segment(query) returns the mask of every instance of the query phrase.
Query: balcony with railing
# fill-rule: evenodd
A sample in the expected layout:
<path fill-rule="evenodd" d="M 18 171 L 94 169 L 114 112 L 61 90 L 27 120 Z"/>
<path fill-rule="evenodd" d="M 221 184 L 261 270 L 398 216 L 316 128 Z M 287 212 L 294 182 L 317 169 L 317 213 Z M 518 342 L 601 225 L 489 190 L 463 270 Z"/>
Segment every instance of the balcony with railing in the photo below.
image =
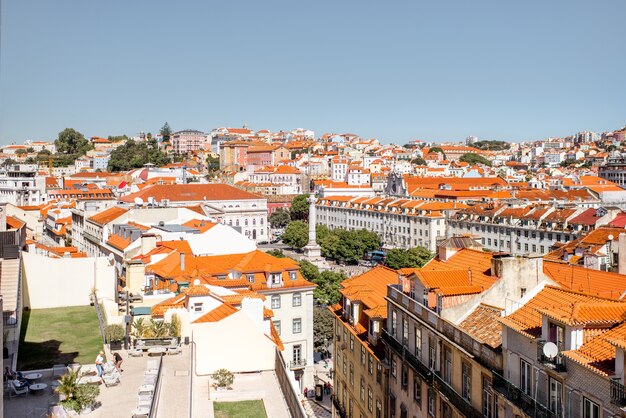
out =
<path fill-rule="evenodd" d="M 306 359 L 298 359 L 300 360 L 296 360 L 289 362 L 289 367 L 291 370 L 302 369 L 306 367 L 307 363 Z"/>
<path fill-rule="evenodd" d="M 621 407 L 626 407 L 626 386 L 620 383 L 620 381 L 615 379 L 610 379 L 610 398 L 612 403 Z"/>
<path fill-rule="evenodd" d="M 495 391 L 499 393 L 516 407 L 522 411 L 527 415 L 531 417 L 535 417 L 556 418 L 557 416 L 546 407 L 538 402 L 518 387 L 496 372 L 492 372 L 492 385 Z"/>
<path fill-rule="evenodd" d="M 340 403 L 337 396 L 333 396 L 332 399 L 333 405 L 335 409 L 335 410 L 341 418 L 345 418 L 347 417 L 345 409 Z"/>
<path fill-rule="evenodd" d="M 393 336 L 386 330 L 384 330 L 382 335 L 383 341 L 393 349 L 397 355 L 413 367 L 427 383 L 431 383 L 433 374 L 427 365 L 423 364 L 420 359 L 410 352 L 408 348 L 403 345 Z"/>
<path fill-rule="evenodd" d="M 565 360 L 561 353 L 563 348 L 561 344 L 557 344 L 558 349 L 558 353 L 553 357 L 549 357 L 544 354 L 544 347 L 549 342 L 542 340 L 537 340 L 537 360 L 543 364 L 547 367 L 557 372 L 562 373 L 567 372 L 566 367 Z"/>
<path fill-rule="evenodd" d="M 473 418 L 482 418 L 482 413 L 473 407 L 469 401 L 464 398 L 450 385 L 441 377 L 439 373 L 434 374 L 433 386 L 436 390 L 445 396 L 454 407 L 462 413 L 464 417 Z"/>

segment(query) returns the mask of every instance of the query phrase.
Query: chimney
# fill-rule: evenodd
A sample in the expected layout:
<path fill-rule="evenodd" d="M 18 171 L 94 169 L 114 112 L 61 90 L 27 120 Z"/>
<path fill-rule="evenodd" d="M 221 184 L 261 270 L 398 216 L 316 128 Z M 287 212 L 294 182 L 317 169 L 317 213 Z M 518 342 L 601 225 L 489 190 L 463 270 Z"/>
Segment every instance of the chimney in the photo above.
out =
<path fill-rule="evenodd" d="M 154 234 L 146 234 L 141 236 L 141 254 L 145 255 L 146 254 L 156 247 L 157 239 L 156 235 Z"/>
<path fill-rule="evenodd" d="M 626 233 L 621 233 L 618 238 L 618 274 L 626 274 Z"/>
<path fill-rule="evenodd" d="M 185 268 L 185 253 L 180 252 L 180 268 L 181 272 L 184 272 Z"/>

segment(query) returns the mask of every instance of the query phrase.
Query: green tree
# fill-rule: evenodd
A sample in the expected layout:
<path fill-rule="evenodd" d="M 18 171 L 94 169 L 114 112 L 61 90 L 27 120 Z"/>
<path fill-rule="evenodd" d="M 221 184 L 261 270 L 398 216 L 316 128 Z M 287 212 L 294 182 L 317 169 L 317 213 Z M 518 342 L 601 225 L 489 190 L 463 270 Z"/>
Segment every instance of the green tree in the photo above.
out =
<path fill-rule="evenodd" d="M 443 158 L 446 159 L 446 156 L 443 150 L 439 147 L 432 147 L 429 149 L 429 153 L 439 153 L 443 154 Z"/>
<path fill-rule="evenodd" d="M 314 351 L 321 353 L 325 352 L 329 344 L 333 338 L 333 316 L 327 308 L 323 307 L 315 307 L 313 313 L 314 344 Z"/>
<path fill-rule="evenodd" d="M 504 141 L 488 140 L 484 140 L 482 141 L 478 141 L 470 145 L 471 147 L 483 150 L 491 150 L 496 151 L 510 149 L 510 144 Z"/>
<path fill-rule="evenodd" d="M 15 151 L 15 154 L 19 156 L 21 156 L 27 153 L 28 152 L 24 149 L 19 149 Z"/>
<path fill-rule="evenodd" d="M 306 260 L 300 260 L 299 263 L 300 268 L 300 272 L 305 279 L 312 282 L 318 278 L 320 274 L 318 267 Z"/>
<path fill-rule="evenodd" d="M 55 141 L 57 152 L 61 154 L 81 156 L 86 154 L 92 147 L 88 140 L 83 135 L 83 134 L 71 128 L 67 128 L 58 134 L 58 137 Z"/>
<path fill-rule="evenodd" d="M 293 248 L 302 249 L 308 242 L 308 224 L 302 221 L 291 221 L 287 227 L 282 237 L 283 242 Z"/>
<path fill-rule="evenodd" d="M 323 256 L 351 263 L 355 263 L 364 256 L 366 252 L 379 249 L 381 241 L 377 234 L 364 229 L 351 231 L 343 229 L 335 229 L 327 232 L 322 229 L 322 233 L 318 235 L 317 241 L 322 250 Z M 318 231 L 321 231 L 318 225 Z"/>
<path fill-rule="evenodd" d="M 130 138 L 126 135 L 119 135 L 117 136 L 108 136 L 108 140 L 114 143 L 129 140 Z"/>
<path fill-rule="evenodd" d="M 408 249 L 402 249 L 398 248 L 389 250 L 386 256 L 385 264 L 392 269 L 409 268 L 414 268 L 421 267 L 433 257 L 433 254 L 424 247 L 415 247 Z"/>
<path fill-rule="evenodd" d="M 51 153 L 50 151 L 46 149 L 41 149 L 37 154 L 37 158 L 45 158 L 51 155 Z"/>
<path fill-rule="evenodd" d="M 417 157 L 412 160 L 411 161 L 412 164 L 419 165 L 423 166 L 426 165 L 426 161 L 422 158 L 421 157 Z"/>
<path fill-rule="evenodd" d="M 8 158 L 2 163 L 2 167 L 8 167 L 17 164 L 17 161 L 13 159 L 9 158 Z"/>
<path fill-rule="evenodd" d="M 220 171 L 220 158 L 209 155 L 206 160 L 208 174 L 212 177 L 217 173 Z"/>
<path fill-rule="evenodd" d="M 309 213 L 309 203 L 307 202 L 308 194 L 302 194 L 295 197 L 292 201 L 290 212 L 292 220 L 301 220 L 308 219 Z"/>
<path fill-rule="evenodd" d="M 288 225 L 290 221 L 291 217 L 289 212 L 282 209 L 278 209 L 272 213 L 269 217 L 269 221 L 272 228 L 282 228 Z"/>
<path fill-rule="evenodd" d="M 124 171 L 141 167 L 148 163 L 151 163 L 160 166 L 169 162 L 169 158 L 159 149 L 155 139 L 148 142 L 136 142 L 133 140 L 128 140 L 125 144 L 121 145 L 111 152 L 108 167 L 109 171 Z"/>
<path fill-rule="evenodd" d="M 27 153 L 34 153 L 35 151 L 33 147 L 28 147 L 26 150 Z"/>
<path fill-rule="evenodd" d="M 160 134 L 162 135 L 163 141 L 168 142 L 170 141 L 170 139 L 172 131 L 167 121 L 165 123 L 160 130 Z"/>
<path fill-rule="evenodd" d="M 284 258 L 286 257 L 281 249 L 271 249 L 266 252 L 266 254 L 268 254 L 277 258 Z"/>
<path fill-rule="evenodd" d="M 478 164 L 476 163 L 482 164 L 487 166 L 491 166 L 492 165 L 490 161 L 484 157 L 475 153 L 464 153 L 459 159 L 459 161 L 465 162 L 471 165 Z"/>
<path fill-rule="evenodd" d="M 315 279 L 313 281 L 317 286 L 314 291 L 314 300 L 319 305 L 331 305 L 336 303 L 341 299 L 340 288 L 340 283 L 348 277 L 343 272 L 338 273 L 327 270 L 319 274 L 319 276 Z"/>

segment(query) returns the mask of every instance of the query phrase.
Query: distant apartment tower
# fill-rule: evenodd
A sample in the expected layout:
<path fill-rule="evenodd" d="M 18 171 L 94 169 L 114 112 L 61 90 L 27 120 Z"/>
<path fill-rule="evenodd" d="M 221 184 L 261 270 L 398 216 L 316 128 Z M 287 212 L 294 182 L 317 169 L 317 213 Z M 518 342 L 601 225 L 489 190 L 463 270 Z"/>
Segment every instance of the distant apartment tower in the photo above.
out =
<path fill-rule="evenodd" d="M 179 154 L 185 154 L 189 152 L 204 149 L 207 139 L 207 135 L 201 131 L 191 130 L 184 130 L 173 133 L 171 140 L 174 153 Z"/>
<path fill-rule="evenodd" d="M 602 178 L 611 181 L 615 183 L 621 187 L 626 187 L 626 154 L 620 154 L 609 157 L 606 163 L 598 168 L 598 175 Z"/>
<path fill-rule="evenodd" d="M 466 145 L 471 145 L 478 141 L 479 140 L 478 137 L 469 135 L 466 139 Z"/>

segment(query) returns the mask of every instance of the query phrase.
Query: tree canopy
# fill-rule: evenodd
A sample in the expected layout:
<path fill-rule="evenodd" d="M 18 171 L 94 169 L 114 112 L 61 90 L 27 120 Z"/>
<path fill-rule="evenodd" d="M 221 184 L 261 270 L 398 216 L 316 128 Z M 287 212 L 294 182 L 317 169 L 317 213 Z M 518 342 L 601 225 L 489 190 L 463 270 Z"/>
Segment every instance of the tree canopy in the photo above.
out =
<path fill-rule="evenodd" d="M 121 145 L 111 152 L 108 167 L 109 171 L 123 171 L 141 167 L 148 163 L 151 163 L 157 166 L 163 165 L 169 162 L 169 158 L 159 149 L 155 139 L 148 142 L 137 142 L 133 140 L 128 140 L 125 144 Z"/>
<path fill-rule="evenodd" d="M 443 150 L 439 147 L 432 147 L 429 149 L 429 153 L 440 153 L 442 154 L 444 159 L 446 159 L 446 156 Z"/>
<path fill-rule="evenodd" d="M 465 162 L 471 165 L 476 164 L 482 164 L 487 166 L 491 166 L 492 165 L 490 161 L 484 157 L 475 153 L 464 153 L 459 159 L 459 161 Z"/>
<path fill-rule="evenodd" d="M 212 177 L 220 171 L 220 158 L 209 155 L 206 160 L 208 174 Z"/>
<path fill-rule="evenodd" d="M 298 249 L 302 249 L 308 242 L 308 224 L 303 221 L 291 221 L 288 225 L 282 237 L 282 241 L 290 247 Z"/>
<path fill-rule="evenodd" d="M 300 272 L 305 279 L 309 281 L 313 281 L 317 279 L 320 273 L 318 267 L 306 260 L 300 260 L 299 263 L 300 268 Z"/>
<path fill-rule="evenodd" d="M 313 311 L 313 324 L 314 346 L 314 351 L 322 353 L 326 351 L 328 344 L 332 342 L 333 336 L 333 317 L 330 311 L 324 307 L 315 307 Z"/>
<path fill-rule="evenodd" d="M 316 279 L 311 281 L 317 285 L 314 291 L 314 299 L 317 305 L 331 305 L 337 303 L 341 299 L 340 288 L 340 283 L 348 277 L 342 272 L 338 273 L 328 270 L 327 270 L 320 273 Z"/>
<path fill-rule="evenodd" d="M 92 148 L 92 144 L 83 136 L 83 134 L 71 128 L 66 128 L 58 134 L 58 137 L 55 141 L 55 145 L 58 153 L 63 154 L 72 154 L 78 156 L 78 157 L 86 154 Z"/>
<path fill-rule="evenodd" d="M 272 249 L 267 251 L 266 254 L 272 255 L 273 256 L 277 258 L 284 258 L 286 257 L 281 249 L 275 248 L 277 249 Z"/>
<path fill-rule="evenodd" d="M 419 165 L 423 166 L 426 165 L 426 161 L 422 158 L 421 157 L 417 157 L 411 160 L 411 162 L 412 164 Z"/>
<path fill-rule="evenodd" d="M 495 151 L 506 150 L 510 148 L 510 144 L 506 141 L 488 140 L 484 140 L 478 141 L 470 145 L 471 147 L 483 150 L 490 150 Z"/>
<path fill-rule="evenodd" d="M 380 248 L 381 241 L 376 233 L 362 229 L 349 231 L 341 228 L 330 230 L 325 225 L 318 225 L 316 229 L 317 241 L 321 248 L 323 256 L 350 263 L 355 263 L 360 259 L 368 252 Z"/>
<path fill-rule="evenodd" d="M 414 268 L 421 267 L 433 257 L 433 254 L 424 247 L 413 247 L 415 248 L 405 249 L 397 248 L 389 250 L 386 255 L 385 264 L 392 269 L 409 268 Z"/>
<path fill-rule="evenodd" d="M 308 194 L 302 194 L 295 197 L 292 201 L 290 212 L 292 220 L 303 220 L 308 219 L 309 213 L 309 204 L 307 200 L 309 196 Z"/>
<path fill-rule="evenodd" d="M 288 225 L 291 219 L 290 214 L 287 210 L 277 209 L 269 216 L 269 221 L 272 228 L 282 228 Z"/>
<path fill-rule="evenodd" d="M 130 138 L 126 135 L 119 135 L 117 136 L 108 136 L 108 140 L 115 143 L 115 142 L 119 142 L 129 140 Z"/>
<path fill-rule="evenodd" d="M 170 141 L 170 139 L 172 131 L 167 121 L 165 123 L 160 130 L 160 134 L 162 135 L 163 141 L 168 142 Z"/>

